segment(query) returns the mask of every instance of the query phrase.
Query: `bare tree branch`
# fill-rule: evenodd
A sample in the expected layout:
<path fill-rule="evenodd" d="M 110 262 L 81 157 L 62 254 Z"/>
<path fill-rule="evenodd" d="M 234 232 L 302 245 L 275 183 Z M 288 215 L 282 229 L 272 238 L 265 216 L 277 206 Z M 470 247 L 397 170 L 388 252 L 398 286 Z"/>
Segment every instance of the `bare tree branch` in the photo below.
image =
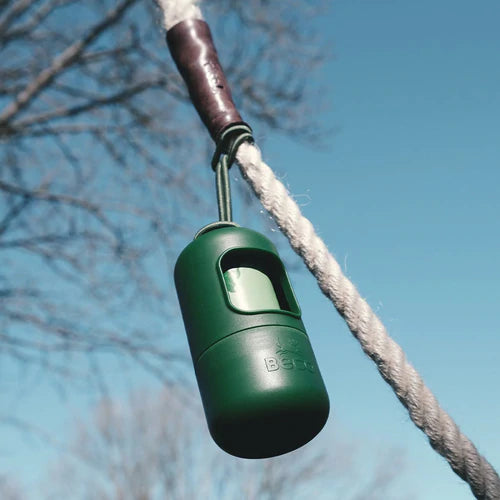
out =
<path fill-rule="evenodd" d="M 263 460 L 241 460 L 222 452 L 211 441 L 201 419 L 201 409 L 191 391 L 175 386 L 168 386 L 159 394 L 141 391 L 130 396 L 128 400 L 116 401 L 104 399 L 97 405 L 91 419 L 77 423 L 74 437 L 67 452 L 52 467 L 50 485 L 46 498 L 65 498 L 69 495 L 76 500 L 88 498 L 114 500 L 152 500 L 168 498 L 175 500 L 191 500 L 202 498 L 257 500 L 274 500 L 284 498 L 308 498 L 312 496 L 318 499 L 342 498 L 346 500 L 411 498 L 411 493 L 397 486 L 397 480 L 404 470 L 403 454 L 393 450 L 374 459 L 366 443 L 361 450 L 356 450 L 356 444 L 343 445 L 339 440 L 326 444 L 324 440 L 317 439 L 305 448 L 282 456 Z M 352 458 L 363 453 L 363 468 Z"/>
<path fill-rule="evenodd" d="M 131 98 L 147 90 L 167 85 L 168 83 L 165 79 L 160 78 L 154 81 L 145 81 L 123 89 L 116 93 L 106 96 L 94 96 L 91 100 L 79 105 L 67 108 L 55 109 L 43 114 L 32 116 L 27 119 L 21 121 L 15 125 L 21 129 L 26 129 L 34 124 L 38 125 L 43 124 L 57 118 L 66 118 L 73 117 L 86 112 L 93 110 L 97 108 L 101 109 L 107 106 L 116 104 L 127 101 Z"/>
<path fill-rule="evenodd" d="M 25 368 L 36 367 L 54 374 L 54 383 L 64 383 L 64 378 L 91 380 L 100 390 L 106 385 L 101 376 L 101 354 L 113 353 L 124 363 L 142 367 L 164 383 L 183 377 L 185 353 L 179 352 L 178 312 L 173 294 L 171 272 L 178 251 L 191 239 L 196 229 L 217 216 L 209 158 L 213 146 L 191 106 L 185 87 L 169 56 L 157 8 L 153 1 L 117 0 L 0 0 L 0 356 Z M 256 127 L 273 127 L 298 138 L 308 129 L 304 106 L 314 103 L 307 74 L 323 51 L 321 46 L 307 43 L 301 16 L 310 15 L 308 3 L 296 2 L 290 11 L 278 2 L 226 0 L 207 4 L 207 14 L 241 114 Z"/>
<path fill-rule="evenodd" d="M 14 21 L 19 17 L 37 1 L 35 0 L 17 0 L 11 8 L 6 10 L 4 14 L 0 19 L 0 34 L 3 34 L 13 21 Z"/>
<path fill-rule="evenodd" d="M 34 98 L 58 76 L 62 72 L 74 62 L 81 54 L 85 48 L 89 45 L 102 33 L 112 25 L 120 20 L 123 15 L 137 0 L 123 0 L 113 9 L 106 15 L 104 19 L 91 28 L 85 36 L 75 42 L 53 60 L 51 65 L 40 73 L 25 89 L 16 96 L 13 102 L 4 109 L 0 114 L 0 126 L 6 124 Z M 19 3 L 32 3 L 25 0 Z"/>

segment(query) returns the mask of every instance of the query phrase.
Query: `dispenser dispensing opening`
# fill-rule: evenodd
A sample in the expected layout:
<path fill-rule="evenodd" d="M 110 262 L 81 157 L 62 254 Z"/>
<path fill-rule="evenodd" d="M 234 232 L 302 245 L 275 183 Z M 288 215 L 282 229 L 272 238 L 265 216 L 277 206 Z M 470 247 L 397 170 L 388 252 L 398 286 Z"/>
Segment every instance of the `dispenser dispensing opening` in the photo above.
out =
<path fill-rule="evenodd" d="M 282 262 L 274 254 L 258 249 L 245 249 L 239 248 L 230 250 L 223 255 L 220 260 L 220 268 L 224 288 L 229 304 L 238 311 L 248 313 L 253 313 L 265 311 L 277 311 L 284 312 L 300 317 L 300 310 Z"/>

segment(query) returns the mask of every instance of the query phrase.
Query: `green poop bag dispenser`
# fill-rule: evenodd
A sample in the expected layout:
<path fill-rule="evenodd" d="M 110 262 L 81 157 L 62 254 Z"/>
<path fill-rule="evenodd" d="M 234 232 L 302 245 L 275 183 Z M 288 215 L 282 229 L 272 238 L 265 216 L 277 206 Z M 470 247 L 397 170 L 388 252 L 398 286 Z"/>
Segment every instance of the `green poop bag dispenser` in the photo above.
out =
<path fill-rule="evenodd" d="M 180 255 L 175 267 L 175 282 L 198 384 L 210 433 L 217 444 L 228 453 L 243 458 L 264 458 L 278 455 L 294 450 L 311 440 L 324 427 L 329 411 L 329 399 L 301 318 L 301 313 L 283 265 L 273 244 L 263 235 L 230 222 L 219 222 L 201 231 Z"/>
<path fill-rule="evenodd" d="M 220 222 L 202 229 L 180 255 L 175 267 L 175 283 L 209 430 L 216 443 L 228 453 L 245 458 L 264 458 L 282 454 L 295 449 L 311 440 L 325 424 L 329 410 L 329 400 L 307 335 L 301 319 L 301 313 L 284 268 L 272 243 L 262 235 L 232 223 L 228 170 L 233 162 L 239 147 L 244 142 L 253 142 L 252 129 L 245 123 L 236 108 L 207 25 L 204 21 L 190 19 L 178 23 L 167 31 L 167 40 L 171 54 L 185 81 L 192 101 L 216 144 L 212 165 L 215 172 Z"/>

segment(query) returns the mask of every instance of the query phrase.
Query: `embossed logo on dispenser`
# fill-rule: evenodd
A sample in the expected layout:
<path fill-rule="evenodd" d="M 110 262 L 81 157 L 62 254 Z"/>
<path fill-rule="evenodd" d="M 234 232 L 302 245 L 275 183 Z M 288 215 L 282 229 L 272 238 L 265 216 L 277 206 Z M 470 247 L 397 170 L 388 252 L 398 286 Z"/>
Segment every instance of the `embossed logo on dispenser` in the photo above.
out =
<path fill-rule="evenodd" d="M 291 370 L 308 371 L 311 373 L 315 373 L 314 363 L 305 359 L 297 341 L 293 339 L 292 341 L 284 342 L 279 338 L 276 344 L 277 348 L 276 353 L 279 357 L 266 357 L 264 360 L 267 371 L 272 372 L 280 369 Z"/>

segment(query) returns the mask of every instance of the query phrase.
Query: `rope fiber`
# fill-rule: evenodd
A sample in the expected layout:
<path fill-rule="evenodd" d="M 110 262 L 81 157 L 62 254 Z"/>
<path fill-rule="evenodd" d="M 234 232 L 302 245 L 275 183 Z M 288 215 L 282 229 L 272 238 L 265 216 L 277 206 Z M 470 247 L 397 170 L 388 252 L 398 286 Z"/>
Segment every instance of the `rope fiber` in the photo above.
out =
<path fill-rule="evenodd" d="M 454 472 L 469 484 L 477 499 L 500 500 L 500 478 L 490 463 L 480 455 L 473 443 L 462 433 L 454 421 L 439 405 L 435 397 L 412 365 L 408 362 L 402 349 L 389 335 L 383 324 L 347 277 L 343 274 L 339 265 L 315 231 L 310 221 L 302 215 L 298 206 L 272 171 L 262 160 L 260 151 L 252 144 L 244 143 L 239 147 L 236 158 L 243 176 L 250 185 L 264 207 L 270 214 L 288 239 L 293 249 L 304 261 L 311 273 L 315 276 L 322 291 L 333 303 L 364 351 L 375 363 L 382 377 L 392 388 L 417 427 L 426 434 L 432 447 L 448 461 Z"/>

